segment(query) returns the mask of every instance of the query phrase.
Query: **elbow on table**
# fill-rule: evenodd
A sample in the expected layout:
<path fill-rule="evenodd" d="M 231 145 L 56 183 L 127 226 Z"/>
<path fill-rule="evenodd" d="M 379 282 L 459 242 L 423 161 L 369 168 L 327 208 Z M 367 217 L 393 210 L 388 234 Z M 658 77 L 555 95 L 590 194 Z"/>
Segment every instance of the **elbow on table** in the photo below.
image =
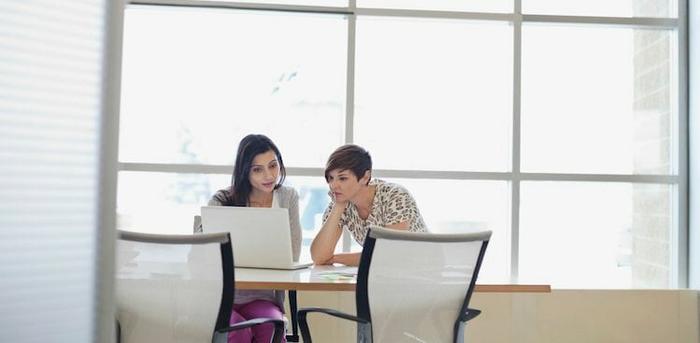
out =
<path fill-rule="evenodd" d="M 332 264 L 333 254 L 321 254 L 317 253 L 315 254 L 312 252 L 311 256 L 312 260 L 315 265 L 328 265 Z"/>

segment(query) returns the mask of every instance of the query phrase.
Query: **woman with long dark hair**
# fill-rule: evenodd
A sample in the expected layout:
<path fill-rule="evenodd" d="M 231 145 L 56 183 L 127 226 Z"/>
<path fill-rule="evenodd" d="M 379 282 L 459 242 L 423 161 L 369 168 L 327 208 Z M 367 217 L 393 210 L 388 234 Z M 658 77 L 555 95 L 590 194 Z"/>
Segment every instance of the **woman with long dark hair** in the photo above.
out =
<path fill-rule="evenodd" d="M 209 206 L 225 206 L 287 208 L 289 212 L 289 218 L 292 241 L 292 249 L 295 262 L 299 259 L 301 242 L 301 232 L 298 207 L 298 194 L 295 189 L 283 185 L 286 173 L 281 154 L 276 146 L 268 137 L 258 134 L 252 134 L 243 138 L 239 144 L 230 187 L 218 191 L 209 202 Z M 283 315 L 284 292 L 273 290 L 236 290 L 234 309 L 231 318 L 231 324 L 246 320 L 262 317 L 282 319 Z M 274 328 L 270 325 L 261 325 L 248 329 L 236 331 L 229 334 L 229 343 L 250 342 L 270 342 Z M 259 250 L 264 253 L 264 246 Z"/>

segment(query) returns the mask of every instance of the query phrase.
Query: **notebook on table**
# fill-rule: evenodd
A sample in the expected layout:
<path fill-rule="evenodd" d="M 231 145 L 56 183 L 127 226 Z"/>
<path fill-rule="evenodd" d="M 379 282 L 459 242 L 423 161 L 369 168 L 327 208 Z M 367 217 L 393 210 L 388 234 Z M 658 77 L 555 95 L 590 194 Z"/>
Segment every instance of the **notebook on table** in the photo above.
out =
<path fill-rule="evenodd" d="M 221 206 L 203 206 L 201 210 L 202 231 L 206 233 L 221 232 L 229 232 L 231 237 L 234 257 L 234 263 L 236 267 L 279 269 L 293 270 L 308 267 L 312 263 L 302 263 L 293 261 L 292 248 L 288 210 L 284 208 L 264 208 Z"/>

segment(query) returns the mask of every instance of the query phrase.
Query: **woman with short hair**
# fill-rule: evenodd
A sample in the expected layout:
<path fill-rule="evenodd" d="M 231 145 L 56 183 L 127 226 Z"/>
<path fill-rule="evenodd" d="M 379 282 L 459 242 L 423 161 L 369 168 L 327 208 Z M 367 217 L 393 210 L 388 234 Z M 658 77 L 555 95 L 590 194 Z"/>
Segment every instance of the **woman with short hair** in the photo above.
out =
<path fill-rule="evenodd" d="M 334 253 L 335 247 L 344 230 L 348 231 L 359 244 L 363 245 L 370 226 L 375 225 L 392 229 L 425 232 L 426 226 L 413 197 L 403 186 L 371 178 L 372 162 L 369 152 L 360 146 L 349 144 L 340 147 L 331 154 L 326 164 L 325 177 L 330 189 L 331 202 L 323 215 L 323 226 L 312 242 L 311 255 L 315 264 L 327 264 L 338 263 L 353 266 L 359 265 L 360 253 Z"/>

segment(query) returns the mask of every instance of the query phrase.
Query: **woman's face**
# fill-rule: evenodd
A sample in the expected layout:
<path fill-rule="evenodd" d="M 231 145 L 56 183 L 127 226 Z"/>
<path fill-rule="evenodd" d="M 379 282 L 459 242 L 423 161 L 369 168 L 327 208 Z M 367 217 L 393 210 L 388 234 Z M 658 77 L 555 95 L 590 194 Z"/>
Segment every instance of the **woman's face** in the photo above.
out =
<path fill-rule="evenodd" d="M 261 192 L 269 193 L 273 191 L 278 179 L 280 169 L 276 154 L 271 150 L 267 151 L 267 152 L 256 155 L 252 162 L 249 175 L 249 180 L 252 186 L 252 189 Z"/>
<path fill-rule="evenodd" d="M 359 191 L 366 186 L 369 172 L 367 172 L 365 176 L 358 179 L 356 175 L 352 171 L 335 169 L 329 172 L 327 181 L 332 195 L 336 202 L 345 202 L 355 198 Z"/>

